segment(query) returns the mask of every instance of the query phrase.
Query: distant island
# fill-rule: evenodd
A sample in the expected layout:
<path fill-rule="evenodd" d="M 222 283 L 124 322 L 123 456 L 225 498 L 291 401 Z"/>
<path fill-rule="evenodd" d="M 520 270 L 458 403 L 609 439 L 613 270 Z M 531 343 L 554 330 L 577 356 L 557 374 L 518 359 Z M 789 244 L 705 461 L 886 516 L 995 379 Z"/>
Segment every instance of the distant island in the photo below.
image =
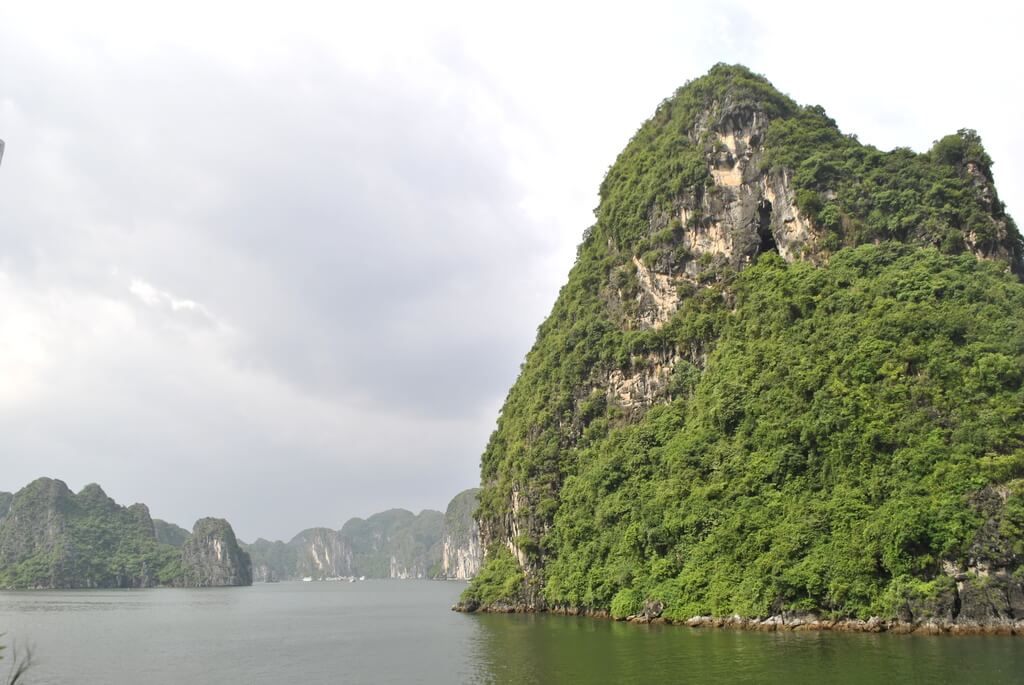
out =
<path fill-rule="evenodd" d="M 310 527 L 286 542 L 259 539 L 249 545 L 237 540 L 230 524 L 221 518 L 198 519 L 191 532 L 177 525 L 151 517 L 145 504 L 119 505 L 94 483 L 74 494 L 63 481 L 40 477 L 14 494 L 0 491 L 0 589 L 49 589 L 244 586 L 267 581 L 353 577 L 397 579 L 471 579 L 479 569 L 483 556 L 474 515 L 478 489 L 465 490 L 453 499 L 445 512 L 426 510 L 417 515 L 403 509 L 392 509 L 369 517 L 349 519 L 340 530 Z"/>
<path fill-rule="evenodd" d="M 75 495 L 63 481 L 41 477 L 14 494 L 0 492 L 0 587 L 12 589 L 45 589 L 244 586 L 253 583 L 250 556 L 240 547 L 229 522 L 214 517 L 197 520 L 191 533 L 175 525 L 152 519 L 145 504 L 119 505 L 96 484 L 87 485 Z"/>
<path fill-rule="evenodd" d="M 242 546 L 251 556 L 255 581 L 295 580 L 305 578 L 316 580 L 344 577 L 403 579 L 451 579 L 466 580 L 474 577 L 482 562 L 482 548 L 479 543 L 479 530 L 473 517 L 477 502 L 477 489 L 470 489 L 458 494 L 443 513 L 426 509 L 417 515 L 403 509 L 393 509 L 372 515 L 366 519 L 352 518 L 338 530 L 320 527 L 303 530 L 287 542 L 261 539 Z"/>

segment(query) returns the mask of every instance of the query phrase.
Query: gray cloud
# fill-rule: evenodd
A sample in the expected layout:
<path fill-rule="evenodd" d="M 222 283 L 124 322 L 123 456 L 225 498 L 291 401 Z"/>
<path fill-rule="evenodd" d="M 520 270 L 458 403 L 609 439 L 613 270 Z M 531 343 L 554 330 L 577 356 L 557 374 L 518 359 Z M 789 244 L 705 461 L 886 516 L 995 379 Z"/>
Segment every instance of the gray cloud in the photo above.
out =
<path fill-rule="evenodd" d="M 1006 66 L 977 71 L 958 56 L 925 49 L 958 34 L 954 21 L 887 8 L 893 18 L 886 37 L 913 18 L 929 40 L 898 34 L 916 45 L 899 65 L 914 78 L 891 77 L 892 55 L 863 49 L 864 33 L 876 30 L 871 11 L 850 16 L 845 32 L 824 31 L 800 6 L 653 2 L 641 8 L 541 6 L 494 14 L 482 6 L 346 8 L 300 2 L 287 15 L 184 1 L 155 18 L 133 6 L 27 4 L 0 10 L 0 61 L 13 67 L 0 72 L 0 136 L 8 142 L 0 175 L 0 454 L 7 455 L 0 489 L 16 489 L 39 474 L 61 477 L 74 487 L 97 480 L 119 501 L 146 501 L 157 515 L 187 525 L 203 514 L 226 516 L 243 537 L 286 537 L 309 525 L 333 525 L 392 506 L 442 508 L 450 496 L 476 482 L 478 460 L 500 405 L 571 263 L 575 245 L 590 220 L 602 172 L 661 98 L 717 61 L 747 61 L 801 101 L 818 102 L 869 143 L 923 146 L 962 125 L 978 127 L 990 147 L 1004 199 L 1017 208 L 1024 166 L 1016 157 L 1021 101 L 1004 86 L 1020 68 L 1009 41 L 991 40 L 988 63 Z M 926 99 L 939 91 L 965 94 L 940 104 Z"/>
<path fill-rule="evenodd" d="M 5 223 L 4 269 L 12 276 L 11 295 L 25 298 L 30 313 L 47 312 L 50 350 L 42 402 L 16 404 L 3 413 L 5 453 L 29 455 L 11 475 L 25 480 L 46 471 L 79 483 L 97 479 L 127 498 L 174 503 L 168 516 L 216 500 L 249 533 L 245 511 L 270 534 L 287 535 L 291 528 L 396 505 L 443 507 L 448 496 L 473 483 L 476 458 L 539 315 L 523 316 L 532 270 L 551 242 L 517 209 L 523 192 L 503 170 L 506 153 L 480 118 L 399 75 L 389 84 L 325 67 L 326 55 L 311 55 L 284 72 L 249 79 L 175 55 L 162 55 L 146 64 L 109 64 L 106 82 L 81 84 L 70 74 L 41 70 L 54 89 L 41 94 L 28 80 L 9 84 L 8 96 L 31 126 L 25 139 L 17 135 L 2 173 L 13 188 L 5 203 L 17 220 Z M 254 511 L 253 500 L 273 502 L 275 488 L 284 502 L 303 501 L 303 511 Z M 85 358 L 73 360 L 57 338 L 85 332 Z M 112 317 L 115 333 L 91 341 L 89 327 Z M 65 300 L 65 308 L 54 313 L 53 300 Z"/>

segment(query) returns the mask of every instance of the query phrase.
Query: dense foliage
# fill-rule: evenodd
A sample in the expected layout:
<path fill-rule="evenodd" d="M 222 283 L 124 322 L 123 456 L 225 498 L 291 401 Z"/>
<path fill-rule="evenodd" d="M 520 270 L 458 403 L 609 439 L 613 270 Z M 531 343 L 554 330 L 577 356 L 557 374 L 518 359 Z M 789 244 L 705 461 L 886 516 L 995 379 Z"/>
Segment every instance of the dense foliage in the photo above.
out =
<path fill-rule="evenodd" d="M 828 232 L 827 244 L 831 249 L 879 240 L 913 241 L 933 245 L 951 254 L 964 251 L 966 235 L 987 252 L 999 247 L 1001 223 L 1008 224 L 1013 234 L 1013 221 L 1007 216 L 987 173 L 992 163 L 975 131 L 966 129 L 940 139 L 929 152 L 919 154 L 902 147 L 887 153 L 859 143 L 855 137 L 843 135 L 820 107 L 805 107 L 789 118 L 773 120 L 766 139 L 767 164 L 791 171 L 800 209 Z M 1012 248 L 1018 263 L 1022 254 L 1019 238 L 1014 234 Z M 988 191 L 979 193 L 978 184 L 983 184 Z"/>
<path fill-rule="evenodd" d="M 991 482 L 1010 485 L 1014 512 L 1003 525 L 1024 527 L 1024 391 L 1021 386 L 1024 364 L 1024 287 L 989 263 L 890 245 L 842 251 L 825 270 L 765 257 L 734 283 L 738 301 L 693 392 L 651 412 L 640 423 L 618 430 L 578 453 L 579 472 L 566 480 L 552 533 L 543 542 L 550 555 L 545 593 L 550 604 L 615 608 L 614 601 L 664 600 L 669 617 L 715 614 L 765 615 L 774 606 L 825 608 L 844 616 L 891 615 L 903 589 L 939 576 L 941 559 L 963 562 L 982 517 L 967 504 L 969 496 Z"/>
<path fill-rule="evenodd" d="M 0 522 L 0 587 L 134 587 L 166 582 L 172 578 L 180 555 L 176 548 L 157 542 L 148 512 L 143 506 L 121 507 L 103 493 L 99 486 L 89 485 L 76 495 L 70 492 L 63 483 L 49 479 L 37 479 L 14 497 L 7 515 Z"/>
<path fill-rule="evenodd" d="M 168 585 L 199 584 L 196 577 L 213 577 L 215 581 L 207 584 L 240 584 L 230 577 L 234 571 L 243 579 L 248 573 L 249 559 L 239 550 L 229 523 L 223 520 L 201 519 L 194 534 L 162 521 L 156 526 L 145 505 L 120 506 L 105 494 L 98 484 L 89 484 L 75 495 L 62 481 L 40 477 L 11 497 L 6 515 L 0 517 L 0 588 L 123 588 Z M 208 549 L 215 549 L 215 559 L 209 559 Z M 235 569 L 226 569 L 229 562 L 238 562 Z M 218 582 L 226 573 L 228 582 Z"/>
<path fill-rule="evenodd" d="M 487 551 L 487 562 L 463 594 L 463 600 L 482 606 L 492 606 L 505 602 L 510 602 L 514 605 L 521 594 L 522 572 L 517 561 L 506 547 L 496 546 Z"/>
<path fill-rule="evenodd" d="M 163 521 L 159 519 L 153 519 L 154 530 L 156 538 L 159 542 L 171 545 L 175 547 L 179 547 L 183 546 L 191 534 L 189 531 L 175 524 Z"/>
<path fill-rule="evenodd" d="M 894 614 L 901 598 L 944 593 L 943 560 L 964 567 L 984 523 L 1024 555 L 1024 430 L 1024 318 L 1024 288 L 1006 269 L 1020 269 L 1021 239 L 994 192 L 988 157 L 974 131 L 964 130 L 940 140 L 928 153 L 882 152 L 843 134 L 819 107 L 800 107 L 744 68 L 720 65 L 664 102 L 632 139 L 603 182 L 596 224 L 586 232 L 577 260 L 509 395 L 481 460 L 482 486 L 478 515 L 492 542 L 508 540 L 526 556 L 527 584 L 508 581 L 523 570 L 500 543 L 465 597 L 486 605 L 486 597 L 634 613 L 648 600 L 662 600 L 669 618 L 701 613 L 761 615 L 780 608 L 818 608 L 840 615 Z M 685 226 L 658 218 L 672 215 L 677 205 L 717 192 L 708 169 L 716 145 L 707 132 L 714 122 L 751 111 L 770 120 L 762 151 L 752 158 L 760 178 L 782 174 L 795 192 L 795 204 L 821 235 L 814 262 L 786 263 L 769 251 L 740 272 L 680 247 Z M 638 326 L 634 315 L 639 289 L 636 263 L 675 267 L 700 258 L 696 282 L 679 282 L 679 309 L 662 327 Z M 609 377 L 674 364 L 669 384 L 650 411 L 625 410 L 608 391 Z M 1006 497 L 999 519 L 988 519 L 970 498 L 990 484 Z M 978 261 L 969 248 L 994 260 Z"/>

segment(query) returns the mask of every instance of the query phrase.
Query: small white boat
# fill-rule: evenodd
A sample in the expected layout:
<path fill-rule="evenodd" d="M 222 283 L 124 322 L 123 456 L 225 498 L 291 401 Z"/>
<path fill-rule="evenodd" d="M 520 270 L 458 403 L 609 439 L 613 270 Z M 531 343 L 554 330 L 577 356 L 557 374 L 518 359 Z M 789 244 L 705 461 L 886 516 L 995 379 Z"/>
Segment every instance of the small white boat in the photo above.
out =
<path fill-rule="evenodd" d="M 312 577 L 308 576 L 302 578 L 302 582 L 312 582 Z"/>

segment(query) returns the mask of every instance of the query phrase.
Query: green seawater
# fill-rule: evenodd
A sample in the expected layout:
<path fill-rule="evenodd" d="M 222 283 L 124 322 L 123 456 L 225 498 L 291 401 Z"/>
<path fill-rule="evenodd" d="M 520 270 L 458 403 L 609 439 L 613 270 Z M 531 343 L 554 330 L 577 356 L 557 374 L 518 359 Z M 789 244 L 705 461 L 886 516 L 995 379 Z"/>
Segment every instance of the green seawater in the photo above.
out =
<path fill-rule="evenodd" d="M 35 661 L 26 683 L 147 683 L 719 683 L 1024 683 L 1024 639 L 1012 637 L 942 637 L 816 633 L 753 633 L 666 626 L 640 626 L 581 618 L 538 615 L 465 615 L 449 611 L 464 584 L 426 581 L 367 581 L 356 583 L 283 583 L 240 588 L 199 590 L 67 591 L 0 592 L 0 630 L 5 644 L 34 645 Z"/>

